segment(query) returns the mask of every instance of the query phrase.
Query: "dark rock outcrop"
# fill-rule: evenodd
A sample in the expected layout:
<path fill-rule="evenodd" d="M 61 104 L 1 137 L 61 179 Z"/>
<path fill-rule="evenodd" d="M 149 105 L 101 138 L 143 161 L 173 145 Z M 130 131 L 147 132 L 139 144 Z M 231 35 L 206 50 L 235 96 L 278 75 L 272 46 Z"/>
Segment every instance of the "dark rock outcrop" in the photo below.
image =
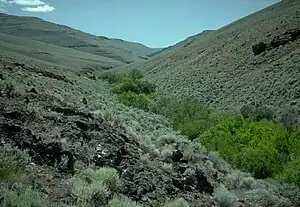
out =
<path fill-rule="evenodd" d="M 252 50 L 254 54 L 254 55 L 258 55 L 266 51 L 267 45 L 265 43 L 261 42 L 257 44 L 252 46 Z"/>
<path fill-rule="evenodd" d="M 252 46 L 252 50 L 254 54 L 254 55 L 258 55 L 266 51 L 267 50 L 281 46 L 282 46 L 290 42 L 298 40 L 300 37 L 300 29 L 296 28 L 292 29 L 290 29 L 285 32 L 282 34 L 275 36 L 272 41 L 268 44 L 261 42 Z M 270 36 L 270 35 L 271 34 L 267 35 Z"/>
<path fill-rule="evenodd" d="M 271 46 L 274 48 L 281 46 L 279 45 L 284 45 L 292 41 L 299 39 L 300 35 L 300 29 L 296 28 L 294 29 L 292 29 L 288 30 L 284 33 L 273 38 L 273 40 L 271 42 Z"/>

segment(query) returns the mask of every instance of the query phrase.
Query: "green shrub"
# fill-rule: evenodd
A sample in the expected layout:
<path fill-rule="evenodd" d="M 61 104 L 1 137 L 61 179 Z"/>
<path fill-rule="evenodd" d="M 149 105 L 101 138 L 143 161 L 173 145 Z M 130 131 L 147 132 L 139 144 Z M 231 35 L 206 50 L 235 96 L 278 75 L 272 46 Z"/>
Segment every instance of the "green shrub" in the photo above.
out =
<path fill-rule="evenodd" d="M 296 127 L 300 120 L 299 118 L 300 116 L 300 112 L 299 108 L 295 107 L 288 107 L 290 108 L 285 108 L 282 112 L 279 118 L 279 121 L 285 125 L 288 129 L 290 132 Z"/>
<path fill-rule="evenodd" d="M 101 205 L 105 204 L 110 194 L 110 191 L 114 191 L 119 178 L 118 174 L 116 170 L 112 168 L 101 168 L 97 170 L 93 170 L 92 168 L 88 168 L 88 169 L 73 177 L 68 181 L 70 188 L 71 195 L 76 199 L 76 203 L 82 205 L 88 203 L 92 203 L 95 205 Z"/>
<path fill-rule="evenodd" d="M 15 89 L 14 85 L 12 85 L 12 84 L 0 79 L 0 96 L 8 95 L 9 96 L 13 96 Z"/>
<path fill-rule="evenodd" d="M 30 183 L 28 178 L 26 175 L 26 168 L 30 161 L 29 155 L 25 152 L 6 144 L 0 146 L 0 181 L 0 196 L 1 206 L 13 206 L 17 207 L 32 206 L 49 206 L 49 202 L 43 194 L 32 188 L 29 184 Z"/>
<path fill-rule="evenodd" d="M 273 192 L 270 192 L 266 189 L 255 189 L 246 192 L 247 199 L 252 202 L 254 202 L 260 206 L 273 206 L 277 207 L 288 206 L 292 206 L 292 205 L 289 201 L 289 200 L 284 198 L 275 196 Z"/>
<path fill-rule="evenodd" d="M 218 203 L 216 204 L 220 207 L 234 207 L 238 198 L 237 197 L 234 193 L 229 191 L 229 190 L 225 188 L 225 186 L 221 184 L 218 188 L 215 188 L 214 193 L 214 195 Z"/>
<path fill-rule="evenodd" d="M 107 206 L 110 207 L 142 207 L 142 205 L 130 200 L 129 198 L 125 197 L 117 197 L 115 196 L 114 198 L 109 201 Z"/>
<path fill-rule="evenodd" d="M 21 151 L 16 148 L 14 148 L 9 145 L 2 145 L 4 146 L 0 146 L 0 158 L 1 156 L 0 165 L 0 179 L 3 180 L 17 180 L 22 177 L 22 176 L 25 172 L 26 166 L 30 163 L 30 159 L 29 155 L 25 152 Z"/>
<path fill-rule="evenodd" d="M 300 175 L 299 171 L 300 167 L 300 157 L 298 156 L 299 157 L 292 158 L 292 160 L 285 165 L 284 166 L 282 169 L 282 171 L 278 172 L 277 176 L 276 174 L 276 179 L 279 180 L 289 183 L 298 184 L 296 185 L 300 186 Z"/>
<path fill-rule="evenodd" d="M 244 170 L 253 173 L 256 178 L 266 178 L 271 176 L 273 177 L 282 170 L 283 166 L 290 161 L 292 152 L 291 148 L 295 143 L 290 142 L 292 138 L 286 129 L 283 125 L 274 123 L 267 121 L 253 122 L 244 120 L 240 117 L 231 117 L 215 127 L 212 128 L 203 134 L 200 138 L 201 142 L 210 150 L 219 152 L 222 157 L 236 167 Z M 297 142 L 295 137 L 294 141 L 299 143 L 299 139 Z"/>
<path fill-rule="evenodd" d="M 125 92 L 121 94 L 120 93 L 119 98 L 118 96 L 120 102 L 127 106 L 133 107 L 145 110 L 148 110 L 150 101 L 151 101 L 151 96 L 143 94 L 138 94 L 131 92 Z"/>
<path fill-rule="evenodd" d="M 98 176 L 94 178 L 97 179 L 97 177 L 102 180 L 103 184 L 110 188 L 108 189 L 113 191 L 116 190 L 117 183 L 119 179 L 119 175 L 117 170 L 113 168 L 101 168 L 95 172 L 95 175 Z"/>
<path fill-rule="evenodd" d="M 121 81 L 124 77 L 119 74 L 111 72 L 107 72 L 103 73 L 100 77 L 101 78 L 104 80 L 106 80 L 111 84 L 117 83 Z"/>
<path fill-rule="evenodd" d="M 89 183 L 76 177 L 72 177 L 74 178 L 70 179 L 69 184 L 71 188 L 71 195 L 75 198 L 77 206 L 78 205 L 80 205 L 90 203 L 99 203 L 104 204 L 109 196 L 109 192 L 106 186 L 100 181 Z"/>
<path fill-rule="evenodd" d="M 155 92 L 155 87 L 154 85 L 150 83 L 145 81 L 141 81 L 137 79 L 129 78 L 125 78 L 127 79 L 124 79 L 113 87 L 112 92 L 116 94 L 121 94 L 125 92 L 132 92 L 138 94 L 150 94 Z"/>
<path fill-rule="evenodd" d="M 134 69 L 129 72 L 129 77 L 136 79 L 142 79 L 144 77 L 141 71 L 137 70 L 138 69 Z"/>
<path fill-rule="evenodd" d="M 129 80 L 127 79 L 136 80 L 141 79 L 143 78 L 143 74 L 138 70 L 134 69 L 130 71 L 128 75 L 120 74 L 113 72 L 106 72 L 102 74 L 101 74 L 100 78 L 104 79 L 102 80 L 107 80 L 110 84 L 114 84 L 122 82 L 125 79 Z"/>
<path fill-rule="evenodd" d="M 186 135 L 191 139 L 195 139 L 201 134 L 211 127 L 212 126 L 207 120 L 209 119 L 205 119 L 199 118 L 198 119 L 194 119 L 188 120 L 184 123 L 178 123 L 178 126 L 177 124 L 176 129 L 181 131 L 184 135 Z"/>
<path fill-rule="evenodd" d="M 151 105 L 151 111 L 161 114 L 171 119 L 172 122 L 175 129 L 181 131 L 185 135 L 187 135 L 190 139 L 194 139 L 207 130 L 221 121 L 225 116 L 224 114 L 216 112 L 210 109 L 197 100 L 186 98 L 182 100 L 175 101 L 171 99 L 162 98 L 157 100 L 156 99 L 156 103 Z"/>
<path fill-rule="evenodd" d="M 280 172 L 276 175 L 276 178 L 285 182 L 297 184 L 299 187 L 300 185 L 300 175 L 299 171 L 300 167 L 300 128 L 298 127 L 299 128 L 294 128 L 292 132 L 290 132 L 290 135 L 286 141 L 286 144 L 284 150 L 288 152 L 290 156 L 290 161 L 284 165 L 284 166 Z"/>
<path fill-rule="evenodd" d="M 116 74 L 111 72 L 102 74 L 102 79 L 107 80 L 112 84 L 112 92 L 118 95 L 119 101 L 125 105 L 145 110 L 148 110 L 150 101 L 153 99 L 156 86 L 150 82 L 139 80 L 144 77 L 141 72 L 137 70 L 133 70 L 127 75 L 122 75 Z"/>
<path fill-rule="evenodd" d="M 166 203 L 162 206 L 165 207 L 188 207 L 190 206 L 186 200 L 182 198 L 177 198 L 179 199 L 175 199 L 164 202 Z"/>
<path fill-rule="evenodd" d="M 264 106 L 257 106 L 253 104 L 251 104 L 243 106 L 240 110 L 241 115 L 246 119 L 249 119 L 255 121 L 259 121 L 263 119 L 272 120 L 276 117 L 274 117 L 274 112 L 270 107 Z"/>
<path fill-rule="evenodd" d="M 18 183 L 14 183 L 13 187 L 11 186 L 7 186 L 6 184 L 2 183 L 1 182 L 0 190 L 0 194 L 1 206 L 26 207 L 24 206 L 50 206 L 50 203 L 42 194 L 35 190 L 31 187 L 30 186 Z"/>

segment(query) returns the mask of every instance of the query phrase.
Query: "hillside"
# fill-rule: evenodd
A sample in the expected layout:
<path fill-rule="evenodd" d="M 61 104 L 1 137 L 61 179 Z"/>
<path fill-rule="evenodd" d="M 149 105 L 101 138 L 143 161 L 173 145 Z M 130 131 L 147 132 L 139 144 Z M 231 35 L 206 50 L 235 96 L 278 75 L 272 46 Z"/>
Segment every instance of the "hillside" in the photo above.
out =
<path fill-rule="evenodd" d="M 53 67 L 58 66 L 66 68 L 70 70 L 79 71 L 77 72 L 84 71 L 82 72 L 88 71 L 92 72 L 105 70 L 119 66 L 124 65 L 124 63 L 120 61 L 114 59 L 96 55 L 68 48 L 58 46 L 37 41 L 26 38 L 15 36 L 8 35 L 0 33 L 0 50 L 3 55 L 10 53 L 10 56 L 19 58 L 22 56 L 25 58 L 27 63 L 38 61 L 40 62 L 44 62 L 53 66 Z"/>
<path fill-rule="evenodd" d="M 8 15 L 0 12 L 0 31 L 5 34 L 24 37 L 35 40 L 68 48 L 71 48 L 80 51 L 120 61 L 124 63 L 128 63 L 140 60 L 148 59 L 147 55 L 148 55 L 158 50 L 158 49 L 149 48 L 141 44 L 126 41 L 118 39 L 110 39 L 106 37 L 93 35 L 76 30 L 66 26 L 56 24 L 34 17 L 27 17 Z"/>
<path fill-rule="evenodd" d="M 299 108 L 299 49 L 298 33 L 288 44 L 283 38 L 269 45 L 273 38 L 299 25 L 300 2 L 296 0 L 287 0 L 237 21 L 207 35 L 192 37 L 174 47 L 170 52 L 163 52 L 152 59 L 126 65 L 123 58 L 127 60 L 139 59 L 136 55 L 129 56 L 119 47 L 111 47 L 117 42 L 124 47 L 137 51 L 136 45 L 118 40 L 108 40 L 104 37 L 91 41 L 95 37 L 66 27 L 48 23 L 36 18 L 3 16 L 13 23 L 12 31 L 8 22 L 4 26 L 13 33 L 0 33 L 0 206 L 97 207 L 240 207 L 259 206 L 300 207 L 300 138 L 300 129 L 298 125 L 285 125 L 273 119 L 264 119 L 265 108 L 260 108 L 257 120 L 226 112 L 237 109 L 250 100 L 285 108 L 291 104 Z M 258 55 L 253 55 L 252 46 L 260 42 L 258 49 L 266 51 Z M 204 107 L 199 100 L 219 109 L 229 110 L 224 112 Z M 180 98 L 186 95 L 199 99 L 180 102 Z M 106 49 L 102 54 L 93 54 L 100 46 Z M 81 40 L 84 45 L 92 43 L 98 46 L 78 47 Z M 57 45 L 55 36 L 61 38 L 61 45 Z M 75 40 L 70 38 L 71 31 L 76 34 Z M 20 37 L 18 31 L 24 31 L 24 36 Z M 140 53 L 149 54 L 141 47 Z M 27 21 L 17 23 L 20 18 Z M 290 34 L 284 34 L 285 39 Z M 74 42 L 75 48 L 70 48 Z"/>
<path fill-rule="evenodd" d="M 146 75 L 147 79 L 157 84 L 159 92 L 168 96 L 175 97 L 189 96 L 196 98 L 209 105 L 216 108 L 236 111 L 242 106 L 250 102 L 254 102 L 264 105 L 269 105 L 280 108 L 300 107 L 299 89 L 300 87 L 299 64 L 300 56 L 300 41 L 298 40 L 289 43 L 272 49 L 256 56 L 253 54 L 252 46 L 260 42 L 270 43 L 277 35 L 281 35 L 290 29 L 299 28 L 300 22 L 300 1 L 296 0 L 286 0 L 272 6 L 249 16 L 232 23 L 216 31 L 209 35 L 202 37 L 186 47 L 167 54 L 160 55 L 144 63 L 133 64 L 127 67 L 122 67 L 117 71 L 124 71 L 134 69 L 142 70 Z"/>
<path fill-rule="evenodd" d="M 204 30 L 204 31 L 200 33 L 189 37 L 184 40 L 179 42 L 174 45 L 164 48 L 158 51 L 148 55 L 148 57 L 152 57 L 166 53 L 176 50 L 179 50 L 183 48 L 183 47 L 187 47 L 189 45 L 193 42 L 200 38 L 213 32 L 215 30 Z"/>

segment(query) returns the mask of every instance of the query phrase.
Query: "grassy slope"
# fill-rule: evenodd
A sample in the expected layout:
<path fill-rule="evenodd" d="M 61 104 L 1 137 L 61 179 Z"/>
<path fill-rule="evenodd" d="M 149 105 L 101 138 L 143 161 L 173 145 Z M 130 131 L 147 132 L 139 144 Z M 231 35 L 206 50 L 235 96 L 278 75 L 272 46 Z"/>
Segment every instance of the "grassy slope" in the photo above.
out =
<path fill-rule="evenodd" d="M 289 29 L 299 26 L 300 20 L 300 1 L 294 0 L 286 0 L 233 23 L 222 28 L 213 33 L 202 38 L 185 48 L 177 50 L 172 53 L 159 56 L 152 59 L 146 62 L 133 64 L 129 66 L 119 68 L 118 71 L 126 71 L 134 68 L 142 70 L 146 73 L 146 77 L 157 84 L 160 92 L 167 95 L 179 97 L 185 95 L 196 97 L 211 106 L 223 109 L 237 109 L 248 102 L 253 101 L 268 105 L 274 105 L 278 107 L 287 107 L 292 103 L 299 107 L 300 103 L 299 99 L 300 79 L 299 74 L 300 44 L 299 40 L 268 52 L 264 55 L 254 56 L 252 52 L 251 46 L 256 43 L 263 41 L 270 42 L 274 36 L 281 34 Z"/>
<path fill-rule="evenodd" d="M 53 65 L 62 66 L 71 69 L 78 70 L 87 68 L 96 69 L 105 69 L 118 66 L 123 65 L 123 63 L 117 60 L 87 53 L 71 49 L 32 40 L 25 38 L 8 35 L 0 33 L 0 49 L 4 54 L 8 52 L 14 53 L 16 57 L 22 55 L 32 60 L 35 59 L 49 63 Z"/>
<path fill-rule="evenodd" d="M 69 27 L 48 22 L 38 18 L 30 17 L 23 17 L 8 15 L 0 13 L 0 22 L 1 20 L 0 29 L 1 33 L 17 36 L 27 37 L 31 39 L 60 46 L 66 47 L 85 52 L 98 55 L 109 58 L 115 59 L 124 62 L 131 62 L 144 59 L 147 55 L 159 50 L 157 49 L 149 48 L 141 44 L 129 42 L 117 39 L 110 39 L 105 37 L 101 37 L 82 32 Z"/>

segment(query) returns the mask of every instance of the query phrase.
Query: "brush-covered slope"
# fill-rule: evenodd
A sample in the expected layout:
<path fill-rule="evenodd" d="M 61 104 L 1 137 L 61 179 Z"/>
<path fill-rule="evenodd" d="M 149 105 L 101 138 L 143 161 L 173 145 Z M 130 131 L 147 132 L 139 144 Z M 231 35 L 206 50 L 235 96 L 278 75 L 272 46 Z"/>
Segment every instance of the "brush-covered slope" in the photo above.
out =
<path fill-rule="evenodd" d="M 66 48 L 33 40 L 26 38 L 8 35 L 0 33 L 0 53 L 5 54 L 11 53 L 9 54 L 16 57 L 25 56 L 26 62 L 41 61 L 52 65 L 53 66 L 60 66 L 69 69 L 77 71 L 99 71 L 108 69 L 119 66 L 124 65 L 122 62 L 114 59 L 100 56 L 68 48 Z"/>
<path fill-rule="evenodd" d="M 0 153 L 1 157 L 0 174 L 0 198 L 2 206 L 63 206 L 67 207 L 96 206 L 130 206 L 134 207 L 199 206 L 299 206 L 299 190 L 295 187 L 262 180 L 256 180 L 248 174 L 235 170 L 215 153 L 207 151 L 199 142 L 190 140 L 172 129 L 168 119 L 160 115 L 129 107 L 119 103 L 118 99 L 111 92 L 107 83 L 100 79 L 88 79 L 71 71 L 60 68 L 53 69 L 43 62 L 26 63 L 26 57 L 11 56 L 8 52 L 0 52 Z"/>
<path fill-rule="evenodd" d="M 9 15 L 0 12 L 0 31 L 3 33 L 15 36 L 21 36 L 47 43 L 65 47 L 113 59 L 128 63 L 140 60 L 147 59 L 147 55 L 148 55 L 158 50 L 158 49 L 149 48 L 141 44 L 137 43 L 129 42 L 118 39 L 110 39 L 105 37 L 93 35 L 76 30 L 69 27 L 48 22 L 38 18 L 32 17 L 25 17 Z"/>
<path fill-rule="evenodd" d="M 223 109 L 237 109 L 249 102 L 255 102 L 267 105 L 271 105 L 282 108 L 293 106 L 300 107 L 300 41 L 299 39 L 269 50 L 259 55 L 255 56 L 252 50 L 252 46 L 260 42 L 270 43 L 275 36 L 284 34 L 287 30 L 300 27 L 300 1 L 296 0 L 286 0 L 239 20 L 195 41 L 187 47 L 177 50 L 172 53 L 161 55 L 143 63 L 134 64 L 124 68 L 120 68 L 120 71 L 133 68 L 142 70 L 145 72 L 148 79 L 156 83 L 160 92 L 172 96 L 177 96 L 181 97 L 186 95 L 198 98 L 211 106 Z"/>

